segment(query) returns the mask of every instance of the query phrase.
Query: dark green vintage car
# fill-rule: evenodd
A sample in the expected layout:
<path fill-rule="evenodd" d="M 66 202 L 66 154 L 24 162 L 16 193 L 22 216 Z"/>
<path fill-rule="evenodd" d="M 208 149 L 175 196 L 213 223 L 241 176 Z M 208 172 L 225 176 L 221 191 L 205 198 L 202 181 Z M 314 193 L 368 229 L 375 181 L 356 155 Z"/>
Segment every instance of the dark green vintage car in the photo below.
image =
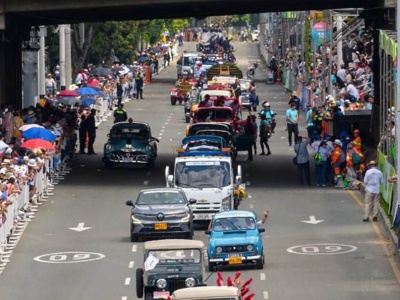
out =
<path fill-rule="evenodd" d="M 104 155 L 102 161 L 106 167 L 111 167 L 115 164 L 140 164 L 149 167 L 153 167 L 157 156 L 157 145 L 158 139 L 152 137 L 150 127 L 147 123 L 141 122 L 121 122 L 115 124 L 111 129 L 108 135 L 108 140 L 104 147 Z"/>

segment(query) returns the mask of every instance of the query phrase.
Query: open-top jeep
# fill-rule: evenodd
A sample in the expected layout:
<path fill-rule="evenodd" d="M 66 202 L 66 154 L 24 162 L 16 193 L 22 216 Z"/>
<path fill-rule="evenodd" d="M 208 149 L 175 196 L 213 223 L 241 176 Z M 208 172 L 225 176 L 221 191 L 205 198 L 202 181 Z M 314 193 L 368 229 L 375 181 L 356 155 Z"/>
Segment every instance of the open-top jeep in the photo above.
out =
<path fill-rule="evenodd" d="M 171 295 L 176 290 L 187 287 L 204 286 L 205 274 L 205 247 L 203 242 L 195 240 L 173 239 L 168 239 L 164 240 L 150 241 L 144 243 L 144 263 L 143 267 L 136 270 L 136 288 L 137 298 L 141 298 L 145 297 L 146 300 L 157 299 L 164 299 Z"/>

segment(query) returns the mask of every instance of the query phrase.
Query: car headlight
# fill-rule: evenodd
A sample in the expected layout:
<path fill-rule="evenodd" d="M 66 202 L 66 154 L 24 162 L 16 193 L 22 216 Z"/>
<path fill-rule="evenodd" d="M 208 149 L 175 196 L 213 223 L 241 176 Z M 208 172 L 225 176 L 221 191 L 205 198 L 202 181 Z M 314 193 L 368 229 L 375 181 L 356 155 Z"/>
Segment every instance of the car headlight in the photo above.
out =
<path fill-rule="evenodd" d="M 196 283 L 195 279 L 190 277 L 191 278 L 187 278 L 185 281 L 186 288 L 187 287 L 194 287 Z"/>
<path fill-rule="evenodd" d="M 151 145 L 147 145 L 146 148 L 147 151 L 151 151 L 152 149 Z"/>
<path fill-rule="evenodd" d="M 132 214 L 132 220 L 133 224 L 141 224 L 141 221 L 134 216 Z"/>
<path fill-rule="evenodd" d="M 253 251 L 254 248 L 253 245 L 249 244 L 251 245 L 247 245 L 247 251 Z"/>
<path fill-rule="evenodd" d="M 216 253 L 221 253 L 222 251 L 222 247 L 216 247 Z"/>
<path fill-rule="evenodd" d="M 111 150 L 112 149 L 112 145 L 110 144 L 106 144 L 105 147 L 106 150 Z"/>
<path fill-rule="evenodd" d="M 158 279 L 156 283 L 157 288 L 162 289 L 166 288 L 167 284 L 167 281 L 164 279 Z"/>
<path fill-rule="evenodd" d="M 229 197 L 226 197 L 222 199 L 222 203 L 221 210 L 223 211 L 227 211 L 231 210 L 231 196 L 227 196 Z"/>

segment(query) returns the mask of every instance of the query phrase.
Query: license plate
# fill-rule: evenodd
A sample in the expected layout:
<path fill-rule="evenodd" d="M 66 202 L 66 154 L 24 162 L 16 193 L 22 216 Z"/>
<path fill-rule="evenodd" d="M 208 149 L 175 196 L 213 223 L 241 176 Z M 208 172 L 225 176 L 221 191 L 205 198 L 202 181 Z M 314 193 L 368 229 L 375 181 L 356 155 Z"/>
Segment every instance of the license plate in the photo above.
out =
<path fill-rule="evenodd" d="M 128 157 L 123 157 L 123 162 L 132 162 L 132 158 Z"/>
<path fill-rule="evenodd" d="M 156 299 L 168 299 L 168 298 L 170 295 L 169 291 L 154 291 L 153 294 L 153 298 Z"/>
<path fill-rule="evenodd" d="M 154 229 L 157 230 L 166 230 L 167 228 L 167 223 L 158 223 L 154 225 Z"/>
<path fill-rule="evenodd" d="M 213 216 L 213 214 L 194 214 L 194 219 L 197 220 L 211 220 Z"/>
<path fill-rule="evenodd" d="M 173 96 L 175 96 L 179 93 L 175 92 L 171 92 L 172 97 Z"/>
<path fill-rule="evenodd" d="M 229 264 L 241 264 L 242 262 L 242 257 L 230 257 L 229 260 Z"/>

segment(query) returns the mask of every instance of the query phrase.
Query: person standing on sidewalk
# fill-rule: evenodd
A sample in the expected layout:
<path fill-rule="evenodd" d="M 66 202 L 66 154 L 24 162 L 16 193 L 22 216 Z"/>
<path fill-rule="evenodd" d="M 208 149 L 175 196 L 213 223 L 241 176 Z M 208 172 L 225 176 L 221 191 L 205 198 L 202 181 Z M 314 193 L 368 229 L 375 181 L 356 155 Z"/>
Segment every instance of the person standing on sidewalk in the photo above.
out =
<path fill-rule="evenodd" d="M 380 187 L 383 183 L 383 175 L 381 171 L 376 168 L 377 164 L 376 161 L 373 160 L 369 162 L 369 169 L 366 173 L 364 178 L 365 188 L 365 196 L 364 200 L 365 206 L 365 212 L 363 222 L 369 222 L 369 217 L 372 208 L 373 221 L 378 221 L 378 209 L 380 198 Z"/>
<path fill-rule="evenodd" d="M 299 181 L 300 185 L 304 185 L 303 175 L 303 171 L 306 178 L 307 184 L 307 185 L 311 186 L 310 166 L 310 162 L 309 155 L 307 147 L 310 143 L 309 139 L 302 140 L 304 139 L 300 136 L 297 136 L 295 139 L 296 143 L 294 147 L 294 150 L 296 154 L 296 160 L 298 168 L 298 173 Z"/>
<path fill-rule="evenodd" d="M 96 123 L 95 121 L 96 109 L 91 109 L 91 113 L 90 114 L 87 118 L 86 126 L 88 134 L 88 155 L 96 155 L 98 154 L 94 152 L 93 145 L 95 141 L 96 135 Z"/>
<path fill-rule="evenodd" d="M 136 99 L 143 99 L 143 89 L 144 81 L 142 75 L 139 73 L 138 72 L 135 78 L 136 88 L 137 93 L 136 95 Z"/>
<path fill-rule="evenodd" d="M 288 140 L 290 148 L 292 145 L 292 133 L 294 133 L 295 142 L 298 137 L 298 132 L 299 134 L 298 127 L 298 112 L 296 108 L 296 104 L 292 103 L 290 107 L 292 107 L 286 111 L 286 117 L 288 133 Z"/>

